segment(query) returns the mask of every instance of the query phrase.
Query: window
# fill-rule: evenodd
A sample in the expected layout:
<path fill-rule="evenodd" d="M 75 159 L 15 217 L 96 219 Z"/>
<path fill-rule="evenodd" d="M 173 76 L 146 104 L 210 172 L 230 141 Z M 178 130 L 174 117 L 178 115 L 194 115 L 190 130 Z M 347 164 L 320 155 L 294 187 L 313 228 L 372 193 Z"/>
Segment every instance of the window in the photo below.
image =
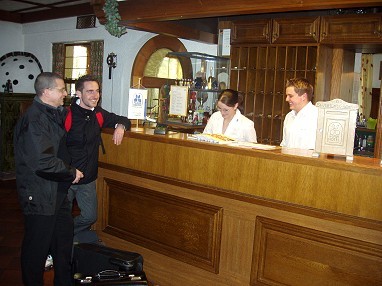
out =
<path fill-rule="evenodd" d="M 64 79 L 67 89 L 68 95 L 75 96 L 75 80 L 81 76 L 89 73 L 89 62 L 90 44 L 83 44 L 79 45 L 73 44 L 65 44 L 65 52 Z"/>
<path fill-rule="evenodd" d="M 99 80 L 101 90 L 102 78 L 104 45 L 103 41 L 89 41 L 91 42 L 71 43 L 54 43 L 52 46 L 52 53 L 53 57 L 52 64 L 52 71 L 58 74 L 64 78 L 69 96 L 75 95 L 75 82 L 80 75 L 90 74 Z"/>
<path fill-rule="evenodd" d="M 191 62 L 187 61 L 182 62 L 175 58 L 169 58 L 165 56 L 170 52 L 185 52 L 187 51 L 181 42 L 176 38 L 162 35 L 158 35 L 147 42 L 138 53 L 133 66 L 131 82 L 134 87 L 140 83 L 148 90 L 147 115 L 158 120 L 161 123 L 163 120 L 162 116 L 165 115 L 163 103 L 168 93 L 170 85 L 175 83 L 175 79 L 180 79 L 186 77 L 192 69 Z M 150 55 L 148 59 L 146 55 Z"/>
<path fill-rule="evenodd" d="M 179 79 L 183 78 L 182 67 L 178 59 L 174 58 L 170 58 L 166 57 L 167 53 L 172 51 L 166 48 L 161 48 L 153 53 L 148 60 L 144 70 L 144 77 L 150 77 L 166 79 Z M 153 88 L 148 88 L 147 111 L 147 115 L 151 118 L 158 118 L 159 114 L 160 102 L 160 98 L 166 97 L 166 94 L 162 94 L 160 97 L 160 87 L 155 87 Z"/>

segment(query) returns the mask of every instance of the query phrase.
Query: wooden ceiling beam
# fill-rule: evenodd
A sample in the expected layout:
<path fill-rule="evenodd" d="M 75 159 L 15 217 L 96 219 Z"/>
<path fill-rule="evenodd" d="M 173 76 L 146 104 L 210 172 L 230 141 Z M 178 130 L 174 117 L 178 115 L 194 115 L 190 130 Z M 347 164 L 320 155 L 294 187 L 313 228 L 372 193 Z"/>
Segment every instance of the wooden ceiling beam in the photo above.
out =
<path fill-rule="evenodd" d="M 207 32 L 202 31 L 181 25 L 171 22 L 161 22 L 139 23 L 129 23 L 125 24 L 121 21 L 120 24 L 127 27 L 131 29 L 141 30 L 174 37 L 192 40 L 199 42 L 207 43 L 212 44 L 218 44 L 217 34 L 214 34 Z"/>
<path fill-rule="evenodd" d="M 271 1 L 257 0 L 191 0 L 187 1 L 171 0 L 144 0 L 136 1 L 129 0 L 118 2 L 121 19 L 120 24 L 129 28 L 141 30 L 208 43 L 217 43 L 217 35 L 210 32 L 199 31 L 197 27 L 188 27 L 181 25 L 179 20 L 210 18 L 280 12 L 305 11 L 331 9 L 364 8 L 381 6 L 381 0 L 287 0 L 275 0 Z M 90 0 L 91 4 L 98 19 L 101 24 L 105 24 L 106 20 L 103 8 L 106 0 Z"/>
<path fill-rule="evenodd" d="M 191 0 L 187 1 L 171 0 L 147 0 L 133 1 L 119 1 L 119 12 L 121 16 L 121 20 L 125 22 L 144 22 L 161 21 L 216 17 L 239 15 L 258 14 L 279 12 L 329 9 L 344 8 L 369 7 L 376 7 L 381 6 L 381 0 L 291 0 L 275 0 L 271 1 L 257 0 L 218 0 Z"/>
<path fill-rule="evenodd" d="M 93 7 L 88 2 L 83 4 L 68 6 L 60 7 L 33 12 L 27 13 L 19 13 L 19 23 L 25 23 L 42 21 L 55 19 L 62 18 L 79 16 L 86 15 L 94 14 Z"/>

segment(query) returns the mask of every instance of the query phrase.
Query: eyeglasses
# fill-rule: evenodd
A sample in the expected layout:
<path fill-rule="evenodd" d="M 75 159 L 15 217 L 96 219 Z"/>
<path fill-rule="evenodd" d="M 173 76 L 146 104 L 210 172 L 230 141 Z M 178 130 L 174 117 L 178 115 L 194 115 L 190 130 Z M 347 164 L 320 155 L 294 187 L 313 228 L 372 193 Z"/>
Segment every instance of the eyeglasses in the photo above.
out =
<path fill-rule="evenodd" d="M 61 93 L 65 93 L 66 91 L 67 93 L 66 88 L 48 88 L 52 90 L 54 89 L 60 92 Z"/>

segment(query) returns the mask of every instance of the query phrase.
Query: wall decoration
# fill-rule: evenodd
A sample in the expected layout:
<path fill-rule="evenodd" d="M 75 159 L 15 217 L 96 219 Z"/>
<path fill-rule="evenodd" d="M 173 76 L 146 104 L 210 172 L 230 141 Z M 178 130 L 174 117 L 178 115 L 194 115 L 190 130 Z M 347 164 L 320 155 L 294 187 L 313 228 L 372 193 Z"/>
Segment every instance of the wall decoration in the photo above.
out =
<path fill-rule="evenodd" d="M 38 59 L 31 53 L 18 51 L 14 51 L 3 55 L 0 59 L 0 83 L 2 88 L 2 92 L 6 89 L 7 85 L 6 84 L 10 82 L 12 84 L 13 92 L 16 93 L 34 93 L 34 83 L 36 78 L 43 70 L 41 65 Z"/>
<path fill-rule="evenodd" d="M 106 30 L 113 36 L 120 38 L 123 34 L 127 33 L 127 31 L 126 27 L 120 27 L 118 24 L 121 19 L 118 8 L 118 4 L 117 0 L 106 0 L 103 10 L 105 14 L 107 21 L 105 25 L 104 25 Z"/>

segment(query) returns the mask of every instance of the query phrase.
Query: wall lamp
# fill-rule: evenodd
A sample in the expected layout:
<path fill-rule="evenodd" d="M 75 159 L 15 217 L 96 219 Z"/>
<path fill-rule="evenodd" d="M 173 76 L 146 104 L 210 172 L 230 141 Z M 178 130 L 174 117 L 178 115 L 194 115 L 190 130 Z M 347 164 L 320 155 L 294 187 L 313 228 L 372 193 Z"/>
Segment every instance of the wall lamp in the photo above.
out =
<path fill-rule="evenodd" d="M 113 78 L 112 77 L 112 69 L 115 68 L 116 68 L 117 64 L 117 55 L 113 53 L 109 53 L 107 57 L 107 62 L 109 69 L 109 79 Z"/>

